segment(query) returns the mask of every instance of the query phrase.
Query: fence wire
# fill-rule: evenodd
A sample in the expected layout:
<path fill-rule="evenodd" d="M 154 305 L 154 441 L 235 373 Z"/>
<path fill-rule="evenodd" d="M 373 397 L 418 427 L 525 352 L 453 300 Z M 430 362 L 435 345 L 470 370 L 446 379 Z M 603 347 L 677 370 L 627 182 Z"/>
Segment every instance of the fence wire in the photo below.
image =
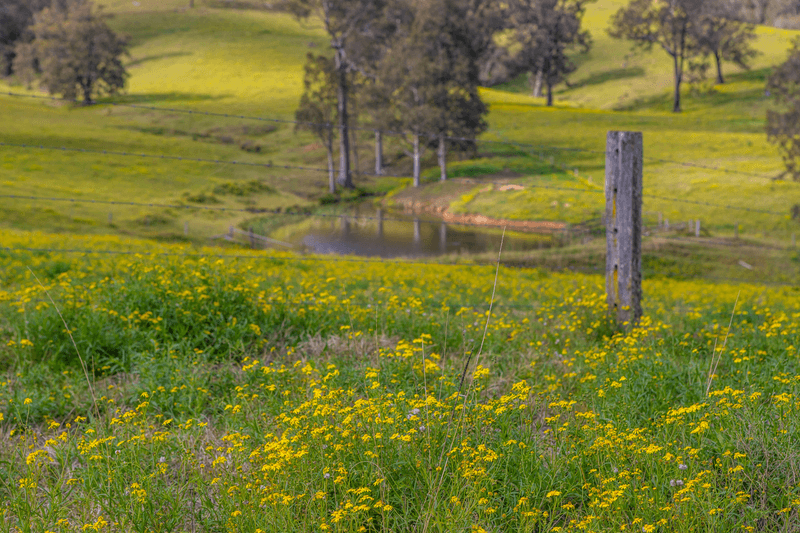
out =
<path fill-rule="evenodd" d="M 154 111 L 169 112 L 196 115 L 300 125 L 332 127 L 331 123 L 319 123 L 277 118 L 222 113 L 181 108 L 171 108 L 107 101 L 91 103 L 94 106 L 106 105 Z M 519 148 L 523 147 L 546 151 L 571 152 L 605 155 L 606 151 L 574 147 L 567 147 L 537 143 L 524 143 L 511 140 L 507 138 L 503 140 L 495 140 L 445 135 L 444 139 L 449 141 L 468 142 L 478 142 L 511 145 Z M 772 180 L 774 177 L 752 172 L 722 167 L 692 163 L 668 159 L 644 156 L 645 160 L 657 163 L 668 164 L 674 164 L 690 168 L 709 170 L 725 173 L 742 175 Z M 27 98 L 74 103 L 79 104 L 78 100 L 48 96 L 17 93 L 7 91 L 0 94 L 18 98 Z M 404 136 L 415 135 L 414 131 L 386 130 L 374 127 L 350 126 L 349 130 L 379 132 L 384 135 Z M 440 134 L 416 134 L 424 138 L 435 139 L 441 138 Z M 503 136 L 495 131 L 494 135 Z"/>

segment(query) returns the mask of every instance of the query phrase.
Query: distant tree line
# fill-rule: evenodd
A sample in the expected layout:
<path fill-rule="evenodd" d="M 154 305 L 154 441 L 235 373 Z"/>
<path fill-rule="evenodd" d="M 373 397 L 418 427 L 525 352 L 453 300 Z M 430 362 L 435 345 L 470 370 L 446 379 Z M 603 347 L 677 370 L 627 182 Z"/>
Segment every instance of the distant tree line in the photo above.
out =
<path fill-rule="evenodd" d="M 0 52 L 2 56 L 2 71 L 5 76 L 15 74 L 30 86 L 40 85 L 52 94 L 59 94 L 68 99 L 79 99 L 87 105 L 98 94 L 113 94 L 124 87 L 127 73 L 122 63 L 122 57 L 127 54 L 127 41 L 109 28 L 103 15 L 95 10 L 90 0 L 1 0 L 0 5 Z"/>
<path fill-rule="evenodd" d="M 414 185 L 419 186 L 422 153 L 429 148 L 437 151 L 442 180 L 446 177 L 446 148 L 474 149 L 474 139 L 488 127 L 484 118 L 488 110 L 477 90 L 500 67 L 508 78 L 527 72 L 547 86 L 548 106 L 553 104 L 552 88 L 577 68 L 570 58 L 570 52 L 590 49 L 590 35 L 580 27 L 587 0 L 291 0 L 290 7 L 298 18 L 320 21 L 330 40 L 332 54 L 308 54 L 305 70 L 305 89 L 297 111 L 298 127 L 313 130 L 327 150 L 329 165 L 329 188 L 332 193 L 337 186 L 353 187 L 351 164 L 352 128 L 360 120 L 376 131 L 376 172 L 381 173 L 383 132 L 399 132 L 412 159 Z M 333 160 L 334 138 L 339 140 L 339 167 L 336 179 Z M 363 115 L 350 109 L 355 105 L 366 111 Z"/>

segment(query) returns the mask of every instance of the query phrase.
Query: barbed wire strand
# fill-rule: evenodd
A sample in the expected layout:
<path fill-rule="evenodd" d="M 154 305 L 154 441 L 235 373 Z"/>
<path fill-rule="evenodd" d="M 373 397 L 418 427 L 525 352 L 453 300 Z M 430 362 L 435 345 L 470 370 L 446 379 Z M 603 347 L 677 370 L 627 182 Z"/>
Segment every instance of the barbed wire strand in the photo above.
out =
<path fill-rule="evenodd" d="M 261 117 L 185 109 L 112 102 L 94 102 L 93 106 L 106 105 L 143 109 L 148 110 L 219 117 L 313 126 L 324 126 L 331 127 L 331 123 L 320 123 L 265 117 Z M 445 136 L 445 140 L 464 142 L 478 142 L 511 145 L 518 147 L 527 147 L 539 150 L 546 150 L 564 152 L 575 152 L 604 155 L 606 151 L 573 147 L 564 147 L 544 144 L 530 143 L 524 143 L 508 139 L 504 140 L 478 139 L 468 137 L 450 136 Z M 644 159 L 653 162 L 668 164 L 674 164 L 690 168 L 696 168 L 732 174 L 744 175 L 771 180 L 775 178 L 757 173 L 721 167 L 691 163 L 661 158 L 656 158 L 645 156 Z M 0 94 L 13 97 L 38 99 L 79 103 L 78 100 L 38 95 L 29 95 L 11 92 L 2 92 Z M 413 135 L 413 132 L 407 131 L 384 130 L 380 128 L 353 126 L 348 129 L 359 131 L 378 131 L 383 134 L 400 136 Z M 436 139 L 441 137 L 437 134 L 417 134 L 422 137 Z"/>

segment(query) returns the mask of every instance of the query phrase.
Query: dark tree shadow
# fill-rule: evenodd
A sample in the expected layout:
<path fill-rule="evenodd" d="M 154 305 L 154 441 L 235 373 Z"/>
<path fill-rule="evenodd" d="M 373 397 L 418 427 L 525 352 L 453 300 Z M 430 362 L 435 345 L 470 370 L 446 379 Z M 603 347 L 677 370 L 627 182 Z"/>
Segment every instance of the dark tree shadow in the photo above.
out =
<path fill-rule="evenodd" d="M 569 89 L 575 89 L 594 85 L 598 85 L 606 82 L 645 76 L 645 70 L 641 67 L 633 67 L 617 69 L 595 73 L 574 83 L 568 83 Z"/>
<path fill-rule="evenodd" d="M 151 93 L 121 94 L 99 98 L 96 100 L 95 105 L 110 104 L 137 104 L 146 105 L 170 103 L 183 102 L 205 102 L 219 100 L 232 97 L 230 94 L 215 95 L 191 93 L 171 92 L 165 93 Z"/>
<path fill-rule="evenodd" d="M 141 58 L 133 59 L 125 65 L 128 68 L 141 65 L 142 64 L 150 61 L 154 61 L 167 58 L 189 56 L 193 54 L 190 52 L 168 52 L 168 53 L 146 56 Z"/>

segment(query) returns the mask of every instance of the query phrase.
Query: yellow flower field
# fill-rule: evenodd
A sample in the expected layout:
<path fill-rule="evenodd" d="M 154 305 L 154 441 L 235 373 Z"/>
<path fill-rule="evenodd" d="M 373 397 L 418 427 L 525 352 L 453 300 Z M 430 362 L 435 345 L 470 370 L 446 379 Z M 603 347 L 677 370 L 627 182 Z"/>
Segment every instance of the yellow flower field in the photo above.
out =
<path fill-rule="evenodd" d="M 616 325 L 607 317 L 602 277 L 501 267 L 489 265 L 367 261 L 161 244 L 110 237 L 59 236 L 3 231 L 0 342 L 0 495 L 0 531 L 224 531 L 249 532 L 288 531 L 793 531 L 800 528 L 799 382 L 800 296 L 799 288 L 645 280 L 645 316 L 637 329 Z"/>

